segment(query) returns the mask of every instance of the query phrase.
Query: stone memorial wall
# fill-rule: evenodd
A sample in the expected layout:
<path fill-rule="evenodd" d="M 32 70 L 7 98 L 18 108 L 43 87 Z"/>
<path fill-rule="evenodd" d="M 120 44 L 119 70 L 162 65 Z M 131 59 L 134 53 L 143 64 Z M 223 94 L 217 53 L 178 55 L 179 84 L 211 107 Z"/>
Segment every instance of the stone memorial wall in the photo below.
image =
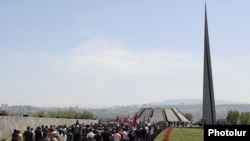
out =
<path fill-rule="evenodd" d="M 18 129 L 22 132 L 24 132 L 26 130 L 27 126 L 30 126 L 32 128 L 37 129 L 35 128 L 42 125 L 46 126 L 55 125 L 55 126 L 60 125 L 67 125 L 67 126 L 75 124 L 77 120 L 79 121 L 79 125 L 80 124 L 84 123 L 85 125 L 88 124 L 93 124 L 98 123 L 98 120 L 83 119 L 72 119 L 54 118 L 49 118 L 31 117 L 24 117 L 6 116 L 0 116 L 0 138 L 6 138 L 11 137 L 11 133 L 12 134 L 14 129 Z"/>

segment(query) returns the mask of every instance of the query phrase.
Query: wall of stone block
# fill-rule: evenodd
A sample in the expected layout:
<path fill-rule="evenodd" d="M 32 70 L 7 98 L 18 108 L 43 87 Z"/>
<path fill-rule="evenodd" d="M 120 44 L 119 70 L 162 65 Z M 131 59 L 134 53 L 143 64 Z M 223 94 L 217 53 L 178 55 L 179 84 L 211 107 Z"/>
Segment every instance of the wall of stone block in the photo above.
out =
<path fill-rule="evenodd" d="M 22 132 L 24 132 L 26 130 L 27 126 L 29 126 L 35 129 L 37 129 L 35 128 L 42 125 L 46 126 L 55 125 L 67 125 L 67 126 L 75 124 L 77 120 L 78 120 L 80 124 L 84 123 L 85 125 L 88 124 L 93 124 L 98 123 L 98 120 L 80 119 L 72 119 L 54 118 L 48 118 L 30 117 L 24 117 L 6 116 L 0 116 L 0 138 L 4 138 L 11 137 L 11 133 L 12 134 L 14 129 L 18 129 Z"/>

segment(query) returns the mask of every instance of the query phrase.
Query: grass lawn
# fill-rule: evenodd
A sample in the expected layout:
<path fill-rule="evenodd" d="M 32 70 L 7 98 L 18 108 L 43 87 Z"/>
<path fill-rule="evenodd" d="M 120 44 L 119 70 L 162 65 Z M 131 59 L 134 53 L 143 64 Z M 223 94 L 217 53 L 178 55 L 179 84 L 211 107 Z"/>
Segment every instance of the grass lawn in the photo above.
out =
<path fill-rule="evenodd" d="M 170 136 L 170 141 L 201 141 L 205 140 L 203 138 L 203 128 L 196 128 L 198 127 L 193 128 L 189 127 L 185 128 L 180 128 L 174 127 L 176 128 L 173 128 L 171 133 Z M 165 135 L 166 130 L 165 130 L 159 134 L 155 139 L 154 141 L 163 141 L 164 133 Z"/>

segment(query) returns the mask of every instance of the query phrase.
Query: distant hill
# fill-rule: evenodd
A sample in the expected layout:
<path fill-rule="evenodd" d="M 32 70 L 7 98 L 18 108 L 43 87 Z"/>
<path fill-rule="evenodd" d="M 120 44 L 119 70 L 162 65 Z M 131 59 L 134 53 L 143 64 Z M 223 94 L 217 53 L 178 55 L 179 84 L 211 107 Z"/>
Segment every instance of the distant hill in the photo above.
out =
<path fill-rule="evenodd" d="M 156 105 L 191 105 L 202 104 L 202 99 L 170 99 L 172 100 L 168 100 L 153 102 L 149 104 Z M 221 100 L 219 99 L 220 100 L 215 100 L 215 104 L 217 105 L 228 104 L 246 104 L 246 103 L 234 101 Z"/>

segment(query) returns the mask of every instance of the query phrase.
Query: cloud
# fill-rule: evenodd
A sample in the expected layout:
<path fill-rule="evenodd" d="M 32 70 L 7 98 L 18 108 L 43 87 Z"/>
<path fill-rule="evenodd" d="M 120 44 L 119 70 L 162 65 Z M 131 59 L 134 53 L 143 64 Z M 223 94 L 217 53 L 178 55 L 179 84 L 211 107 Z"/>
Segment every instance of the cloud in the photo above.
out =
<path fill-rule="evenodd" d="M 78 46 L 71 48 L 64 52 L 59 54 L 53 54 L 49 52 L 43 53 L 17 53 L 12 56 L 12 62 L 20 63 L 19 67 L 28 67 L 22 72 L 29 73 L 37 68 L 44 79 L 38 79 L 43 81 L 38 82 L 44 86 L 38 91 L 41 93 L 55 94 L 55 98 L 59 96 L 61 97 L 55 101 L 45 100 L 42 101 L 49 101 L 47 105 L 67 105 L 98 106 L 145 103 L 167 98 L 196 98 L 202 96 L 203 53 L 193 52 L 186 52 L 166 47 L 155 47 L 142 49 L 142 47 L 134 48 L 127 46 L 121 42 L 101 37 L 97 38 L 90 38 Z M 232 58 L 227 58 L 216 55 L 212 57 L 213 72 L 215 93 L 217 98 L 223 99 L 227 98 L 236 99 L 240 96 L 234 93 L 241 93 L 241 95 L 246 97 L 249 92 L 247 84 L 249 77 L 248 73 L 249 68 L 247 65 L 248 57 L 244 56 Z M 37 77 L 30 77 L 28 83 L 38 81 Z M 30 88 L 24 93 L 34 93 L 35 89 L 31 92 Z M 68 94 L 76 96 L 72 100 Z M 120 95 L 127 96 L 119 99 Z M 35 69 L 29 69 L 31 65 Z M 57 86 L 52 88 L 51 84 Z M 53 73 L 55 72 L 64 72 L 62 73 Z M 38 85 L 34 88 L 40 88 Z M 81 101 L 85 101 L 83 105 Z M 53 75 L 50 75 L 51 71 Z M 109 101 L 108 105 L 106 101 Z"/>
<path fill-rule="evenodd" d="M 147 75 L 151 76 L 158 75 L 170 75 L 175 74 L 181 72 L 186 72 L 199 70 L 200 65 L 201 61 L 197 61 L 197 56 L 189 52 L 175 52 L 174 50 L 160 49 L 147 49 L 143 50 L 129 49 L 121 44 L 110 40 L 104 39 L 92 39 L 79 46 L 72 49 L 69 55 L 70 69 L 73 72 L 95 75 L 101 73 L 109 73 L 123 75 Z"/>

